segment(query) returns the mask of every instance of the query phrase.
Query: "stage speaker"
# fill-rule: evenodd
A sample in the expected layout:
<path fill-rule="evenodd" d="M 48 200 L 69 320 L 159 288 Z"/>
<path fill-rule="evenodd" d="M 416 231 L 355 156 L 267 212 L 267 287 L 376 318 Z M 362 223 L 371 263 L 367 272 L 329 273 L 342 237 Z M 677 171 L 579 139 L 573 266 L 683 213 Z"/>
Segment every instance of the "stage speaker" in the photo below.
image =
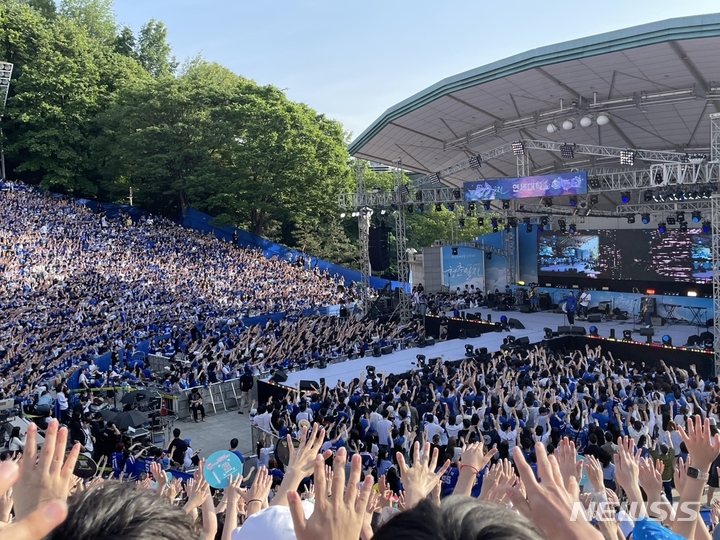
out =
<path fill-rule="evenodd" d="M 529 338 L 526 336 L 518 338 L 517 338 L 514 343 L 515 347 L 524 346 L 529 346 L 530 342 Z"/>
<path fill-rule="evenodd" d="M 391 228 L 384 226 L 379 227 L 371 227 L 369 231 L 369 235 L 368 239 L 369 243 L 369 254 L 372 270 L 382 271 L 387 269 L 390 264 L 390 256 L 388 234 Z"/>
<path fill-rule="evenodd" d="M 572 327 L 570 326 L 558 326 L 557 334 L 561 335 L 566 334 L 571 334 L 572 332 Z"/>
<path fill-rule="evenodd" d="M 571 329 L 571 333 L 574 335 L 586 335 L 586 331 L 585 327 L 579 326 L 572 326 Z"/>
<path fill-rule="evenodd" d="M 686 346 L 695 346 L 703 343 L 703 341 L 700 337 L 699 335 L 692 335 L 688 337 L 686 344 Z"/>
<path fill-rule="evenodd" d="M 391 346 L 386 346 L 381 349 L 381 353 L 384 355 L 391 354 L 393 351 L 393 347 Z"/>
<path fill-rule="evenodd" d="M 551 299 L 549 295 L 543 295 L 541 294 L 538 298 L 538 303 L 539 309 L 543 310 L 547 310 L 552 308 L 552 303 Z"/>
<path fill-rule="evenodd" d="M 654 329 L 655 328 L 652 327 L 648 328 L 640 328 L 639 331 L 640 335 L 645 337 L 654 335 Z"/>
<path fill-rule="evenodd" d="M 594 313 L 596 314 L 589 314 L 587 318 L 587 322 L 596 323 L 598 323 L 602 321 L 602 315 L 598 313 Z"/>
<path fill-rule="evenodd" d="M 373 349 L 373 357 L 379 357 L 382 355 L 381 350 L 382 349 L 378 346 L 374 346 Z"/>
<path fill-rule="evenodd" d="M 710 327 L 714 326 L 714 319 L 710 318 L 708 320 L 707 318 L 705 325 L 706 327 Z"/>
<path fill-rule="evenodd" d="M 521 329 L 525 329 L 525 326 L 517 319 L 513 318 L 509 318 L 508 323 L 510 327 L 510 328 Z"/>
<path fill-rule="evenodd" d="M 285 369 L 278 369 L 273 376 L 272 375 L 271 381 L 277 383 L 282 383 L 286 381 L 287 381 L 288 377 L 287 372 Z"/>
<path fill-rule="evenodd" d="M 480 355 L 484 355 L 488 354 L 488 350 L 487 347 L 483 347 L 476 349 L 476 354 Z"/>
<path fill-rule="evenodd" d="M 467 337 L 467 333 L 465 329 L 460 329 L 458 333 L 458 338 L 461 339 L 466 339 Z"/>
<path fill-rule="evenodd" d="M 651 322 L 653 326 L 662 326 L 664 323 L 663 318 L 658 316 L 655 316 L 651 317 Z"/>
<path fill-rule="evenodd" d="M 479 330 L 475 328 L 472 328 L 467 330 L 467 337 L 470 338 L 477 338 L 480 336 L 480 332 Z"/>
<path fill-rule="evenodd" d="M 711 342 L 714 338 L 714 334 L 712 332 L 706 331 L 702 332 L 699 336 L 700 340 L 700 343 L 705 343 L 703 342 L 710 340 Z"/>
<path fill-rule="evenodd" d="M 314 389 L 319 389 L 321 385 L 316 382 L 317 381 L 307 380 L 301 380 L 299 384 L 299 389 L 302 391 L 311 391 Z"/>
<path fill-rule="evenodd" d="M 426 347 L 427 343 L 427 339 L 423 337 L 419 337 L 417 341 L 418 345 L 419 348 L 423 348 Z"/>
<path fill-rule="evenodd" d="M 427 346 L 431 346 L 435 344 L 435 338 L 431 337 L 427 338 L 426 339 L 426 344 Z"/>
<path fill-rule="evenodd" d="M 317 359 L 319 369 L 324 369 L 327 367 L 327 363 L 328 363 L 327 357 L 323 356 L 319 356 Z"/>
<path fill-rule="evenodd" d="M 529 305 L 521 305 L 519 309 L 520 312 L 523 313 L 530 313 L 531 311 L 531 306 Z"/>

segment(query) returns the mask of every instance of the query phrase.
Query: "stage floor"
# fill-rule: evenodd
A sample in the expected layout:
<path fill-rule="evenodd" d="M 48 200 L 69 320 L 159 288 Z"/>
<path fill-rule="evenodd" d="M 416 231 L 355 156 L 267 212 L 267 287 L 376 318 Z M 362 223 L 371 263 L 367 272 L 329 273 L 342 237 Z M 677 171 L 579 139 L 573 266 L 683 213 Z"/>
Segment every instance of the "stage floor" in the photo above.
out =
<path fill-rule="evenodd" d="M 446 360 L 459 360 L 465 356 L 465 345 L 470 344 L 475 348 L 486 346 L 489 352 L 497 352 L 505 339 L 509 334 L 516 338 L 527 337 L 531 343 L 539 343 L 544 337 L 544 328 L 548 327 L 556 331 L 558 326 L 567 325 L 566 316 L 548 311 L 532 313 L 521 313 L 516 311 L 500 312 L 479 308 L 466 311 L 472 313 L 480 313 L 484 317 L 490 312 L 494 321 L 498 321 L 502 315 L 519 320 L 526 328 L 508 331 L 487 333 L 472 339 L 458 339 L 442 342 L 423 348 L 411 348 L 378 357 L 366 357 L 328 365 L 325 369 L 318 368 L 289 372 L 287 381 L 283 385 L 294 386 L 302 380 L 309 380 L 319 382 L 319 378 L 325 378 L 327 384 L 334 386 L 337 381 L 349 382 L 358 377 L 365 377 L 365 365 L 374 365 L 379 372 L 392 373 L 402 373 L 415 368 L 416 356 L 422 353 L 428 358 L 442 357 Z M 689 336 L 700 333 L 706 330 L 704 326 L 699 327 L 680 324 L 656 326 L 653 341 L 659 343 L 663 335 L 669 335 L 674 346 L 684 346 Z M 596 326 L 600 337 L 609 337 L 611 327 L 615 329 L 616 339 L 622 339 L 624 330 L 639 330 L 643 325 L 633 325 L 632 321 L 615 321 L 592 323 L 576 320 L 575 326 L 582 326 L 588 331 L 591 326 Z M 635 331 L 632 336 L 635 341 L 644 342 L 646 338 Z"/>

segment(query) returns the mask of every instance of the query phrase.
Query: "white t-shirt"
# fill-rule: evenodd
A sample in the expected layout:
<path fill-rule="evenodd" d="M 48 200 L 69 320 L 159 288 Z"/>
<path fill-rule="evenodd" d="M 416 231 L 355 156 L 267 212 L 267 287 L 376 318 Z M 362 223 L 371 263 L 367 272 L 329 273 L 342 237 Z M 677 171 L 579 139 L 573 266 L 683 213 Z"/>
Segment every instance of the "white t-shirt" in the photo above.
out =
<path fill-rule="evenodd" d="M 500 430 L 498 434 L 499 438 L 503 441 L 507 442 L 510 452 L 516 446 L 517 432 L 516 430 L 504 431 Z"/>
<path fill-rule="evenodd" d="M 431 443 L 436 435 L 438 435 L 441 433 L 442 429 L 438 424 L 434 423 L 427 423 L 425 426 L 425 430 L 427 441 Z"/>
<path fill-rule="evenodd" d="M 391 434 L 393 425 L 391 421 L 383 417 L 377 424 L 377 428 L 378 440 L 379 444 L 384 445 L 392 445 Z"/>

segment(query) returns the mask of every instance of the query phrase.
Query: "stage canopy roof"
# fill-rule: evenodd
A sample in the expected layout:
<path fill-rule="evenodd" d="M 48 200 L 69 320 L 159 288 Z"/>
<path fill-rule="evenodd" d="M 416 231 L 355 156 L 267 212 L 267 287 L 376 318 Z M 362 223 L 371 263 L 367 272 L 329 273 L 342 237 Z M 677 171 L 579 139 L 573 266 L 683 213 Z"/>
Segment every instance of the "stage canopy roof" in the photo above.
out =
<path fill-rule="evenodd" d="M 349 146 L 350 153 L 356 157 L 386 164 L 400 158 L 405 170 L 430 174 L 507 143 L 523 139 L 597 145 L 621 148 L 676 151 L 709 154 L 710 128 L 709 114 L 720 111 L 720 13 L 667 20 L 531 50 L 445 79 L 388 109 Z M 619 166 L 618 157 L 577 156 L 573 159 L 562 159 L 558 152 L 534 149 L 529 152 L 529 175 L 597 166 Z M 479 170 L 468 169 L 443 176 L 442 183 L 459 187 L 465 181 L 479 178 L 512 177 L 517 175 L 516 157 L 510 153 L 484 162 Z M 575 129 L 562 129 L 568 119 L 574 121 Z M 548 124 L 555 124 L 557 131 L 548 132 Z"/>

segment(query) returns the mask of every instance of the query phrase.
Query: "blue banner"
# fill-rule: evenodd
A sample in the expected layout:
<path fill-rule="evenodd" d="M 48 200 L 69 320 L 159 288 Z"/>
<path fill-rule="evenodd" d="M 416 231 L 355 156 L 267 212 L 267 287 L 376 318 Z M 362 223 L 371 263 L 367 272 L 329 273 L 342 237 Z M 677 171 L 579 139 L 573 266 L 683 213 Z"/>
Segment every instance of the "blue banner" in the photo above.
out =
<path fill-rule="evenodd" d="M 457 247 L 457 255 L 452 255 L 452 246 L 444 246 L 442 249 L 442 284 L 448 286 L 450 291 L 462 290 L 473 285 L 480 290 L 484 290 L 485 285 L 483 271 L 483 264 L 485 256 L 484 251 L 476 249 L 464 247 Z"/>
<path fill-rule="evenodd" d="M 587 193 L 587 173 L 583 171 L 573 172 L 555 173 L 547 175 L 526 177 L 484 179 L 464 182 L 465 201 L 476 201 L 500 199 L 515 199 L 585 194 Z"/>

